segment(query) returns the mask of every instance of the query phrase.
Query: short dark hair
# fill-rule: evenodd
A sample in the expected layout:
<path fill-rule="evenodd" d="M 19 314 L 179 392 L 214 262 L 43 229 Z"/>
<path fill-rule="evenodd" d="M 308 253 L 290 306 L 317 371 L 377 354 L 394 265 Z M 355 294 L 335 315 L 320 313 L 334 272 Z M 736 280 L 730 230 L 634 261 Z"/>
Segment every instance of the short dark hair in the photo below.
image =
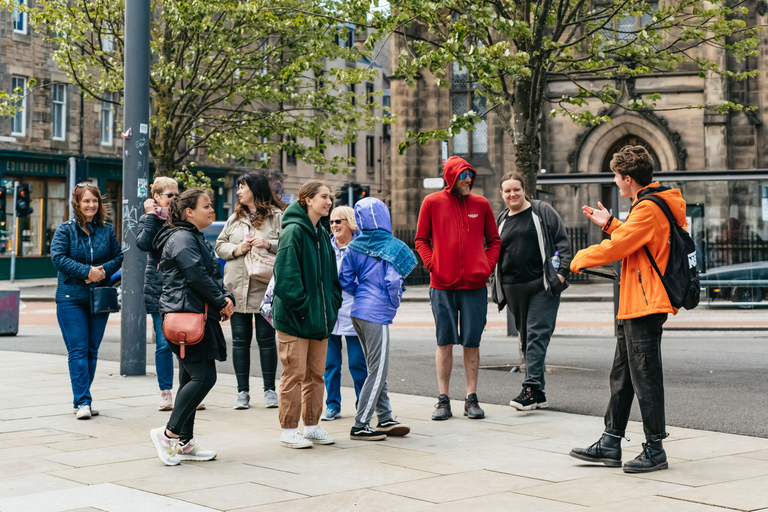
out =
<path fill-rule="evenodd" d="M 627 145 L 613 155 L 610 165 L 610 169 L 614 172 L 619 174 L 623 177 L 629 176 L 639 185 L 644 187 L 650 184 L 653 180 L 653 172 L 654 162 L 652 157 L 645 147 L 641 146 L 633 146 Z"/>

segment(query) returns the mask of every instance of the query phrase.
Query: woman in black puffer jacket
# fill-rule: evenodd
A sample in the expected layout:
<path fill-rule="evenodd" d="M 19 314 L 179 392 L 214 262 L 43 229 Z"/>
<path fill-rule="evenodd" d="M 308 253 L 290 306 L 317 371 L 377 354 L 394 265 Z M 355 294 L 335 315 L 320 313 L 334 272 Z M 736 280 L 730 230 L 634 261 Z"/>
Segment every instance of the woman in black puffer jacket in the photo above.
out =
<path fill-rule="evenodd" d="M 180 385 L 173 411 L 166 427 L 152 430 L 150 436 L 162 461 L 167 465 L 177 465 L 182 460 L 210 460 L 216 457 L 216 452 L 203 449 L 193 438 L 195 410 L 216 382 L 215 360 L 226 361 L 226 343 L 219 321 L 227 321 L 234 311 L 234 296 L 224 287 L 220 267 L 213 250 L 200 231 L 212 223 L 213 208 L 210 197 L 205 189 L 193 188 L 170 201 L 168 222 L 155 237 L 153 245 L 155 250 L 161 252 L 160 269 L 164 274 L 163 290 L 159 304 L 161 314 L 178 312 L 205 313 L 208 306 L 204 337 L 200 343 L 185 348 L 185 358 L 178 357 L 180 369 Z M 172 344 L 171 349 L 179 357 L 179 345 Z"/>
<path fill-rule="evenodd" d="M 178 184 L 174 179 L 167 177 L 159 177 L 153 182 L 151 190 L 153 198 L 145 201 L 144 205 L 146 214 L 139 218 L 136 244 L 141 250 L 147 252 L 147 263 L 145 271 L 144 298 L 146 312 L 151 315 L 155 334 L 155 367 L 161 396 L 158 409 L 164 411 L 173 409 L 172 391 L 173 383 L 173 357 L 169 344 L 162 331 L 162 318 L 159 311 L 159 301 L 163 286 L 163 275 L 159 268 L 161 253 L 152 247 L 153 239 L 160 230 L 167 219 L 168 207 L 172 199 L 178 195 Z"/>

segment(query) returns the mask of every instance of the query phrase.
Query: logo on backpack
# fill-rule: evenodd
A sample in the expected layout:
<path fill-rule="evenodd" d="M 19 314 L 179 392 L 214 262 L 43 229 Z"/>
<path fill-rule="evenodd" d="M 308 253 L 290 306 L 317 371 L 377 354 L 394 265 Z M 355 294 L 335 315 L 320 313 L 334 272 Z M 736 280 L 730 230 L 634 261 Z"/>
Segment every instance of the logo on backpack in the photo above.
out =
<path fill-rule="evenodd" d="M 676 308 L 694 309 L 698 305 L 700 298 L 700 287 L 697 269 L 696 247 L 689 233 L 683 228 L 678 225 L 666 202 L 656 195 L 647 194 L 637 201 L 649 200 L 656 204 L 666 216 L 670 224 L 670 236 L 669 240 L 670 252 L 667 268 L 663 276 L 648 248 L 644 246 L 645 251 L 655 271 L 660 277 L 672 306 Z"/>

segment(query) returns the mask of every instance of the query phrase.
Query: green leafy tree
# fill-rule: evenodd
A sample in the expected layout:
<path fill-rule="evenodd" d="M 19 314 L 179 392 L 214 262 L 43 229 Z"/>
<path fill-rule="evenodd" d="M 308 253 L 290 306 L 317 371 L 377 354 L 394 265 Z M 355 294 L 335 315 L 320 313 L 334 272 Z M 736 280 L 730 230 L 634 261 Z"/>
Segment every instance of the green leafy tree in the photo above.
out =
<path fill-rule="evenodd" d="M 680 69 L 697 70 L 702 77 L 717 75 L 742 81 L 756 75 L 757 71 L 734 72 L 725 68 L 725 51 L 739 60 L 757 55 L 755 28 L 746 26 L 742 18 L 747 12 L 743 2 L 678 0 L 658 3 L 641 0 L 394 0 L 390 12 L 377 12 L 369 19 L 380 30 L 367 44 L 395 34 L 406 39 L 406 47 L 400 53 L 396 75 L 413 85 L 423 69 L 433 73 L 439 86 L 451 87 L 445 76 L 454 63 L 464 69 L 480 95 L 485 96 L 487 111 L 496 115 L 515 145 L 517 169 L 526 175 L 526 188 L 534 191 L 540 160 L 539 122 L 542 115 L 565 115 L 580 125 L 600 124 L 610 120 L 607 116 L 595 114 L 595 106 L 612 105 L 634 111 L 655 109 L 662 96 L 630 97 L 622 93 L 624 81 L 644 76 L 668 73 Z M 424 144 L 434 139 L 447 139 L 463 130 L 471 130 L 486 112 L 470 111 L 463 115 L 454 115 L 448 128 L 408 134 L 408 138 L 398 146 L 401 153 L 414 141 Z M 575 93 L 556 97 L 548 94 L 547 84 L 552 78 L 571 82 Z M 686 108 L 705 108 L 722 113 L 745 106 L 726 101 L 722 103 L 690 105 Z M 546 105 L 552 105 L 548 113 L 541 112 Z M 713 58 L 719 51 L 723 58 Z"/>
<path fill-rule="evenodd" d="M 210 158 L 221 161 L 233 157 L 244 163 L 252 159 L 265 168 L 270 159 L 260 160 L 254 155 L 285 151 L 323 171 L 337 172 L 351 162 L 344 158 L 325 159 L 325 145 L 349 143 L 357 138 L 357 132 L 389 119 L 373 116 L 362 94 L 354 101 L 348 85 L 375 79 L 376 70 L 345 66 L 343 61 L 355 61 L 367 52 L 346 44 L 347 29 L 327 15 L 337 9 L 336 0 L 250 0 L 246 3 L 227 0 L 152 0 L 150 96 L 152 106 L 150 148 L 158 175 L 170 175 L 189 162 L 196 149 L 204 149 Z M 103 93 L 123 91 L 124 33 L 124 0 L 37 0 L 30 6 L 17 4 L 14 0 L 0 0 L 0 6 L 28 12 L 29 24 L 53 44 L 56 64 L 91 98 L 102 98 Z M 0 96 L 0 114 L 11 115 L 19 94 Z M 336 59 L 343 64 L 326 71 L 327 63 Z M 115 95 L 114 101 L 119 103 L 122 95 Z"/>

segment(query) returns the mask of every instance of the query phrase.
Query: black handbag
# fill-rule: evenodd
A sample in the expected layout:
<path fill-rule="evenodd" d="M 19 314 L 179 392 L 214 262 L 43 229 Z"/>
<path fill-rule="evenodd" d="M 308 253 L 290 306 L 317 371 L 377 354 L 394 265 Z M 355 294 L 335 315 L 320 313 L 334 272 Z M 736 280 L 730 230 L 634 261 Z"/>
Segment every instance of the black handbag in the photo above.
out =
<path fill-rule="evenodd" d="M 99 287 L 91 289 L 91 314 L 104 314 L 118 312 L 120 311 L 116 289 L 112 287 Z"/>

